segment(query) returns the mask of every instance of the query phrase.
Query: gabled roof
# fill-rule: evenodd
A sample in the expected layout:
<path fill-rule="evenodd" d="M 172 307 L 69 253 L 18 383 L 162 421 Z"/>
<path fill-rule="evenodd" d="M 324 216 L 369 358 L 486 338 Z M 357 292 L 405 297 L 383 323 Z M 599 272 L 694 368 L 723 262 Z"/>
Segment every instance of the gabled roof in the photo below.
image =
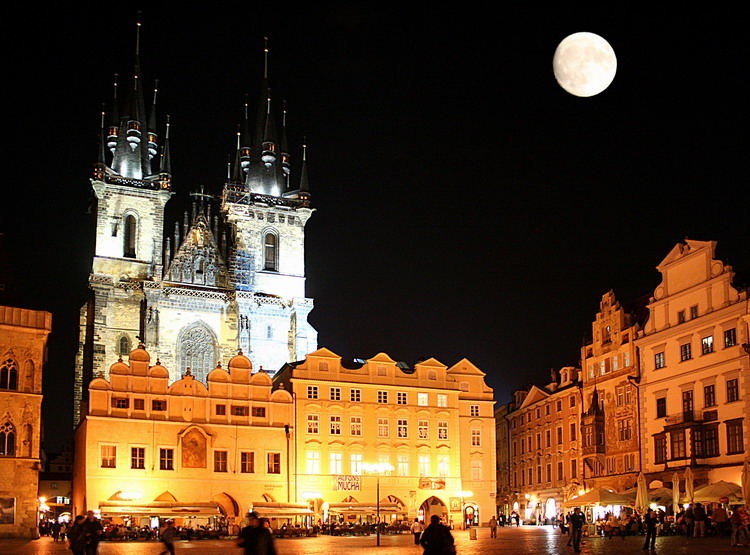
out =
<path fill-rule="evenodd" d="M 397 362 L 384 352 L 380 352 L 373 357 L 367 360 L 367 362 L 379 362 L 393 364 Z"/>
<path fill-rule="evenodd" d="M 435 367 L 446 368 L 446 365 L 441 362 L 433 357 L 431 357 L 427 359 L 427 360 L 416 363 L 415 366 L 426 366 Z"/>
<path fill-rule="evenodd" d="M 340 359 L 341 357 L 327 348 L 322 347 L 317 350 L 307 355 L 307 358 L 312 357 L 335 358 Z"/>
<path fill-rule="evenodd" d="M 679 259 L 689 255 L 703 248 L 711 248 L 711 258 L 713 258 L 716 245 L 716 241 L 703 241 L 691 240 L 686 238 L 684 242 L 680 242 L 675 245 L 657 267 L 660 271 L 664 267 L 674 262 Z"/>
<path fill-rule="evenodd" d="M 447 370 L 449 374 L 469 375 L 475 375 L 483 377 L 487 375 L 479 369 L 479 368 L 466 358 L 463 358 Z"/>
<path fill-rule="evenodd" d="M 530 389 L 524 400 L 519 408 L 524 408 L 549 397 L 549 393 L 538 387 L 533 385 Z"/>

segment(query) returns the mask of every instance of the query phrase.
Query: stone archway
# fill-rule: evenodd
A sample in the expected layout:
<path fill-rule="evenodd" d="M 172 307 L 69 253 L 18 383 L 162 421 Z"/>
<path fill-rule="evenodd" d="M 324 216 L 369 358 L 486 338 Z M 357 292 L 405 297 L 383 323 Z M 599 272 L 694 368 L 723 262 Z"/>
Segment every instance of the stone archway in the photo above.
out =
<path fill-rule="evenodd" d="M 444 523 L 448 523 L 449 519 L 448 508 L 442 500 L 435 496 L 431 496 L 422 503 L 419 509 L 419 517 L 428 525 L 433 514 L 439 516 Z"/>

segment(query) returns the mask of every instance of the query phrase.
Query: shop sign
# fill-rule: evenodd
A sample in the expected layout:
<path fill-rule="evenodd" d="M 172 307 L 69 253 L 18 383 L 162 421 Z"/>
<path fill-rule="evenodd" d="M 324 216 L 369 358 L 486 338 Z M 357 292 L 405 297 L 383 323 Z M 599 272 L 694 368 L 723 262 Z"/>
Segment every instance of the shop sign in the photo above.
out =
<path fill-rule="evenodd" d="M 357 475 L 339 475 L 334 477 L 334 482 L 333 489 L 336 491 L 361 491 L 361 476 Z"/>
<path fill-rule="evenodd" d="M 445 479 L 441 477 L 442 478 L 433 478 L 421 477 L 419 480 L 419 489 L 445 489 Z"/>

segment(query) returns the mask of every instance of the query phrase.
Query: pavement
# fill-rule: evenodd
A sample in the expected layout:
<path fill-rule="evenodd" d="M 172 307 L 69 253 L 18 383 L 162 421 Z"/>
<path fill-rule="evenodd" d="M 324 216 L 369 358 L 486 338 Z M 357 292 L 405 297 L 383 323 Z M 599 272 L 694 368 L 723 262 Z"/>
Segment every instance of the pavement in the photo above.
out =
<path fill-rule="evenodd" d="M 524 526 L 517 528 L 499 528 L 497 539 L 489 538 L 489 528 L 478 528 L 478 540 L 470 540 L 467 531 L 454 531 L 457 553 L 462 555 L 497 554 L 574 554 L 573 550 L 566 546 L 568 536 L 561 536 L 557 529 L 549 526 Z M 355 551 L 374 551 L 381 555 L 420 555 L 423 551 L 413 543 L 413 535 L 381 536 L 381 547 L 375 547 L 376 541 L 375 536 L 351 537 L 347 536 L 281 539 L 275 542 L 278 555 L 350 555 Z M 729 547 L 729 537 L 687 539 L 680 536 L 657 537 L 656 554 L 697 554 L 750 553 L 750 547 Z M 613 555 L 642 553 L 643 537 L 609 538 L 585 538 L 581 553 L 591 555 Z M 0 540 L 0 554 L 40 555 L 70 553 L 63 543 L 54 544 L 50 538 L 42 538 L 38 540 Z M 242 554 L 233 540 L 176 542 L 176 552 L 192 555 Z M 158 555 L 162 550 L 161 544 L 156 542 L 102 542 L 99 547 L 99 555 Z"/>

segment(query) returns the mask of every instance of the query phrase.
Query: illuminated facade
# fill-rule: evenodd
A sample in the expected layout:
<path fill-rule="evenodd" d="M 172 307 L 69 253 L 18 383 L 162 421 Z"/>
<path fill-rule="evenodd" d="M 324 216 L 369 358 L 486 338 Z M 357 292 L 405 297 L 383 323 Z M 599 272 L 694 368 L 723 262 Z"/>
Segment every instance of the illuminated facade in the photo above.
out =
<path fill-rule="evenodd" d="M 520 390 L 515 393 L 511 409 L 505 417 L 509 423 L 510 437 L 510 466 L 508 475 L 511 493 L 508 500 L 509 510 L 515 510 L 523 520 L 530 522 L 542 522 L 546 519 L 553 519 L 562 509 L 562 504 L 580 489 L 582 482 L 582 456 L 580 430 L 581 391 L 579 381 L 579 369 L 571 367 L 564 367 L 557 371 L 552 371 L 552 381 L 545 387 L 532 386 L 528 391 Z"/>
<path fill-rule="evenodd" d="M 495 471 L 495 429 L 493 415 L 493 392 L 484 381 L 485 374 L 465 358 L 449 368 L 432 358 L 409 367 L 381 353 L 368 360 L 346 360 L 326 349 L 319 349 L 301 362 L 286 365 L 274 378 L 275 385 L 292 392 L 295 399 L 295 438 L 296 466 L 292 471 L 300 477 L 295 492 L 297 501 L 309 501 L 330 516 L 355 516 L 357 511 L 372 516 L 376 500 L 377 477 L 365 471 L 367 464 L 381 463 L 393 469 L 380 477 L 380 498 L 392 518 L 429 517 L 436 514 L 461 526 L 463 506 L 469 519 L 485 523 L 495 511 L 496 478 Z"/>
<path fill-rule="evenodd" d="M 284 390 L 272 391 L 272 379 L 263 371 L 253 372 L 251 361 L 241 354 L 231 357 L 226 371 L 220 367 L 211 370 L 204 383 L 188 373 L 171 383 L 170 372 L 157 360 L 153 366 L 147 351 L 140 346 L 130 354 L 128 365 L 121 361 L 111 366 L 108 379 L 97 377 L 90 384 L 88 411 L 76 432 L 74 474 L 73 515 L 94 509 L 106 517 L 181 516 L 204 518 L 221 514 L 238 523 L 239 517 L 259 503 L 288 502 L 291 495 L 289 467 L 290 445 L 288 430 L 292 415 L 292 396 Z"/>
<path fill-rule="evenodd" d="M 673 473 L 691 466 L 696 485 L 724 480 L 741 485 L 741 470 L 748 444 L 748 402 L 750 398 L 750 382 L 747 377 L 750 370 L 750 313 L 747 290 L 738 290 L 733 284 L 734 274 L 731 267 L 715 258 L 716 242 L 687 240 L 677 244 L 657 267 L 663 278 L 648 303 L 649 317 L 637 341 L 641 362 L 640 408 L 643 469 L 650 478 L 672 483 Z"/>
<path fill-rule="evenodd" d="M 0 411 L 0 537 L 37 537 L 38 491 L 39 472 L 41 468 L 40 447 L 42 387 L 42 373 L 46 358 L 46 348 L 47 338 L 51 330 L 51 314 L 47 312 L 0 306 Z"/>
<path fill-rule="evenodd" d="M 638 369 L 635 342 L 638 326 L 615 298 L 615 294 L 611 291 L 601 296 L 600 309 L 592 326 L 592 340 L 582 348 L 583 388 L 584 410 L 581 417 L 582 478 L 589 487 L 600 487 L 621 491 L 633 486 L 640 468 L 638 425 L 638 392 L 637 387 Z"/>
<path fill-rule="evenodd" d="M 512 404 L 507 403 L 497 407 L 494 413 L 496 432 L 496 481 L 497 485 L 496 504 L 498 514 L 510 515 L 511 505 L 510 501 L 512 495 L 510 473 L 511 464 L 510 449 L 510 423 L 506 417 L 510 410 L 512 410 Z"/>
<path fill-rule="evenodd" d="M 76 363 L 74 421 L 79 422 L 87 385 L 99 371 L 107 375 L 110 360 L 126 355 L 140 341 L 171 370 L 174 381 L 188 368 L 202 380 L 216 364 L 241 348 L 258 368 L 275 370 L 317 348 L 317 333 L 306 320 L 314 304 L 305 294 L 304 241 L 305 226 L 312 213 L 304 152 L 298 178 L 292 179 L 292 159 L 287 142 L 285 109 L 281 115 L 271 99 L 266 48 L 266 61 L 257 102 L 257 119 L 252 130 L 247 103 L 242 131 L 238 133 L 235 160 L 219 197 L 195 192 L 192 211 L 167 228 L 163 212 L 174 191 L 169 143 L 170 125 L 157 126 L 156 91 L 147 114 L 139 57 L 127 98 L 116 102 L 107 124 L 103 113 L 99 155 L 91 183 L 96 201 L 96 247 L 89 279 L 90 299 L 81 309 L 79 348 Z"/>

